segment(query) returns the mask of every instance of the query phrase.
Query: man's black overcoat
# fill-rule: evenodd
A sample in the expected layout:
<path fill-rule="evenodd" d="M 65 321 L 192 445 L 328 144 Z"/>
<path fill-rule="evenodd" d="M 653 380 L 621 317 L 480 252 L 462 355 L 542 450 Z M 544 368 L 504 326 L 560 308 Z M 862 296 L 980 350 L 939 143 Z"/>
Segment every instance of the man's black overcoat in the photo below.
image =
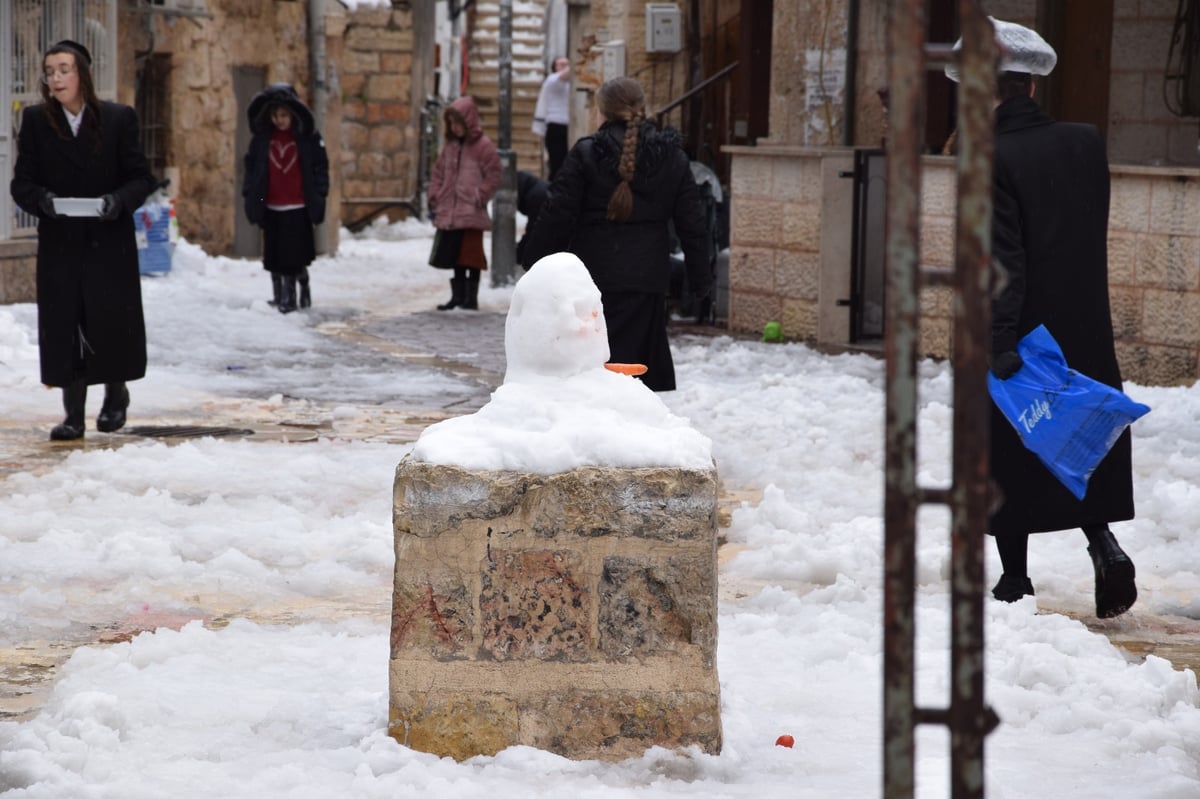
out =
<path fill-rule="evenodd" d="M 1122 382 L 1114 347 L 1107 278 L 1107 229 L 1111 183 L 1104 144 L 1094 126 L 1056 122 L 1042 111 L 1030 97 L 1010 99 L 997 108 L 994 186 L 993 255 L 1009 272 L 1009 285 L 993 304 L 993 353 L 1015 349 L 1018 339 L 1043 323 L 1062 347 L 1068 366 L 1083 374 L 1120 389 Z M 1021 442 L 1014 430 L 993 406 L 991 472 L 1002 493 L 1003 503 L 992 516 L 989 532 L 996 534 L 1051 531 L 1130 519 L 1134 516 L 1130 435 L 1127 429 L 1091 477 L 1084 500 L 1077 500 Z"/>

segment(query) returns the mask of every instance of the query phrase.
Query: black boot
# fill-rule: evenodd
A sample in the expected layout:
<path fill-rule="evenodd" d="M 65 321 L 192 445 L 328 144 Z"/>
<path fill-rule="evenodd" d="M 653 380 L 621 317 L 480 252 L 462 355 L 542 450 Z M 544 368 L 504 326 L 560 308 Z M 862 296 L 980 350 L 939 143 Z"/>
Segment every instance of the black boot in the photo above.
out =
<path fill-rule="evenodd" d="M 1007 603 L 1015 602 L 1025 596 L 1033 596 L 1035 592 L 1029 577 L 1017 577 L 1004 573 L 992 591 L 994 598 Z"/>
<path fill-rule="evenodd" d="M 480 279 L 480 270 L 476 269 L 469 269 L 464 292 L 462 305 L 463 309 L 478 310 L 478 294 Z"/>
<path fill-rule="evenodd" d="M 281 275 L 282 286 L 280 299 L 277 309 L 282 313 L 289 313 L 296 310 L 296 299 L 297 277 L 294 275 Z"/>
<path fill-rule="evenodd" d="M 77 440 L 84 436 L 84 423 L 87 388 L 85 380 L 80 379 L 63 388 L 63 402 L 66 416 L 63 422 L 53 428 L 50 433 L 50 440 L 57 441 Z"/>
<path fill-rule="evenodd" d="M 114 432 L 122 428 L 126 421 L 126 410 L 129 404 L 130 398 L 125 382 L 105 383 L 105 398 L 96 422 L 97 430 L 101 432 Z"/>
<path fill-rule="evenodd" d="M 1094 565 L 1096 614 L 1101 619 L 1113 618 L 1126 612 L 1136 602 L 1135 568 L 1130 558 L 1121 548 L 1110 530 L 1106 529 L 1089 535 L 1088 551 Z"/>
<path fill-rule="evenodd" d="M 299 306 L 302 309 L 311 307 L 311 300 L 309 274 L 307 266 L 299 272 L 298 279 L 300 287 Z"/>
<path fill-rule="evenodd" d="M 437 310 L 441 311 L 450 310 L 458 307 L 463 304 L 466 280 L 465 278 L 455 277 L 450 279 L 452 294 L 451 298 L 448 302 L 437 305 Z"/>
<path fill-rule="evenodd" d="M 283 275 L 271 271 L 272 286 L 273 290 L 273 299 L 267 302 L 271 307 L 279 307 L 283 293 Z"/>

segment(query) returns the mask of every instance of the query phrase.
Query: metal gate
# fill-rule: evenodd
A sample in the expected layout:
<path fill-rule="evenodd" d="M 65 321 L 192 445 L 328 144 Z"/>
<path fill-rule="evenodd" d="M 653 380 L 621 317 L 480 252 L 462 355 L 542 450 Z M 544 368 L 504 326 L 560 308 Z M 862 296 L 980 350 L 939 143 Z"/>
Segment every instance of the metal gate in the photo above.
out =
<path fill-rule="evenodd" d="M 55 42 L 64 39 L 79 41 L 89 50 L 93 58 L 92 71 L 97 94 L 104 100 L 116 99 L 117 19 L 117 0 L 4 0 L 0 5 L 0 175 L 6 188 L 15 161 L 17 128 L 23 106 L 41 102 L 41 58 L 46 49 Z M 0 239 L 34 234 L 37 220 L 16 207 L 6 189 L 0 195 Z"/>
<path fill-rule="evenodd" d="M 984 795 L 983 741 L 998 721 L 984 700 L 983 541 L 987 520 L 990 405 L 986 387 L 987 356 L 990 335 L 993 101 L 996 75 L 994 32 L 978 0 L 959 0 L 963 45 L 960 56 L 945 46 L 925 48 L 927 0 L 891 0 L 888 27 L 890 125 L 887 150 L 886 305 L 885 325 L 887 354 L 883 712 L 883 796 L 887 799 L 913 799 L 915 787 L 915 729 L 918 724 L 942 724 L 950 730 L 951 799 L 981 799 Z M 939 66 L 951 57 L 959 59 L 956 247 L 955 268 L 935 273 L 919 269 L 920 168 L 925 110 L 925 71 L 932 61 Z M 916 514 L 920 504 L 945 504 L 951 507 L 951 649 L 948 708 L 920 708 L 915 705 L 914 611 Z M 954 288 L 952 485 L 948 488 L 922 488 L 915 483 L 919 290 L 933 284 Z"/>

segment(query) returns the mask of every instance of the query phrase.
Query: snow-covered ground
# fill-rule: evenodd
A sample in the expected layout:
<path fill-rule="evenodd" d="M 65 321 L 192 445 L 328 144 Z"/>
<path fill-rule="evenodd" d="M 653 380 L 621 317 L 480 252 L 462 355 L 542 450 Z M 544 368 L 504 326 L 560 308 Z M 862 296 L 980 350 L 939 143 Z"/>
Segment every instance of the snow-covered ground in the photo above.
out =
<path fill-rule="evenodd" d="M 623 763 L 576 762 L 526 747 L 459 763 L 404 748 L 387 736 L 388 593 L 392 575 L 391 491 L 394 467 L 412 446 L 349 440 L 326 434 L 309 443 L 213 439 L 80 448 L 49 467 L 0 479 L 0 645 L 62 637 L 100 619 L 182 617 L 210 600 L 254 610 L 220 625 L 196 622 L 74 652 L 40 713 L 25 722 L 0 722 L 0 795 L 15 798 L 446 797 L 868 797 L 880 794 L 883 363 L 865 355 L 823 355 L 802 345 L 682 336 L 674 346 L 680 389 L 661 398 L 709 439 L 724 483 L 761 491 L 762 500 L 735 510 L 721 580 L 719 659 L 725 746 L 721 755 L 655 750 Z M 997 799 L 1114 797 L 1193 799 L 1200 795 L 1200 697 L 1194 676 L 1156 657 L 1134 658 L 1069 616 L 1090 614 L 1092 575 L 1082 532 L 1034 536 L 1029 569 L 1039 595 L 1012 605 L 987 602 L 987 695 L 1003 722 L 987 743 L 987 796 Z M 143 279 L 150 350 L 149 375 L 132 385 L 131 419 L 182 412 L 218 398 L 273 406 L 308 402 L 310 412 L 348 420 L 372 403 L 438 401 L 455 380 L 337 358 L 334 341 L 314 327 L 361 312 L 384 314 L 429 309 L 447 293 L 445 273 L 425 266 L 432 230 L 416 222 L 344 234 L 338 255 L 313 265 L 313 311 L 282 316 L 266 304 L 270 283 L 257 263 L 210 257 L 183 243 L 167 276 Z M 1127 386 L 1128 393 L 1154 410 L 1133 426 L 1137 519 L 1113 528 L 1137 564 L 1141 597 L 1130 614 L 1094 627 L 1119 637 L 1165 617 L 1200 619 L 1200 389 Z M 918 699 L 926 707 L 946 704 L 948 682 L 948 513 L 923 509 L 918 546 Z M 35 308 L 0 305 L 0 408 L 7 425 L 43 432 L 60 420 L 59 395 L 38 384 Z M 921 364 L 920 482 L 948 484 L 951 377 L 945 364 Z M 948 739 L 944 729 L 922 728 L 918 735 L 918 796 L 948 796 Z M 362 613 L 296 614 L 310 622 L 287 624 L 284 609 L 327 606 L 373 608 Z M 484 280 L 483 309 L 504 312 L 513 290 L 490 288 Z M 998 576 L 998 561 L 988 545 L 989 581 Z M 795 736 L 794 749 L 773 745 L 783 732 Z"/>

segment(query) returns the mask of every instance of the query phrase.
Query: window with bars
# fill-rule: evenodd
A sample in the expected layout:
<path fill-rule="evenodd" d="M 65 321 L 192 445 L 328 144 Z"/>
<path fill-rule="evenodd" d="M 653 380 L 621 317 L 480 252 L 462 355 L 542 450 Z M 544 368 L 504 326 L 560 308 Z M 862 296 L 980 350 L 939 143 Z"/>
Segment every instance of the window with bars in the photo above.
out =
<path fill-rule="evenodd" d="M 152 172 L 160 179 L 164 178 L 165 169 L 168 164 L 168 152 L 170 109 L 169 76 L 171 64 L 169 55 L 152 53 L 140 61 L 136 97 L 136 110 L 139 118 L 141 143 Z"/>

